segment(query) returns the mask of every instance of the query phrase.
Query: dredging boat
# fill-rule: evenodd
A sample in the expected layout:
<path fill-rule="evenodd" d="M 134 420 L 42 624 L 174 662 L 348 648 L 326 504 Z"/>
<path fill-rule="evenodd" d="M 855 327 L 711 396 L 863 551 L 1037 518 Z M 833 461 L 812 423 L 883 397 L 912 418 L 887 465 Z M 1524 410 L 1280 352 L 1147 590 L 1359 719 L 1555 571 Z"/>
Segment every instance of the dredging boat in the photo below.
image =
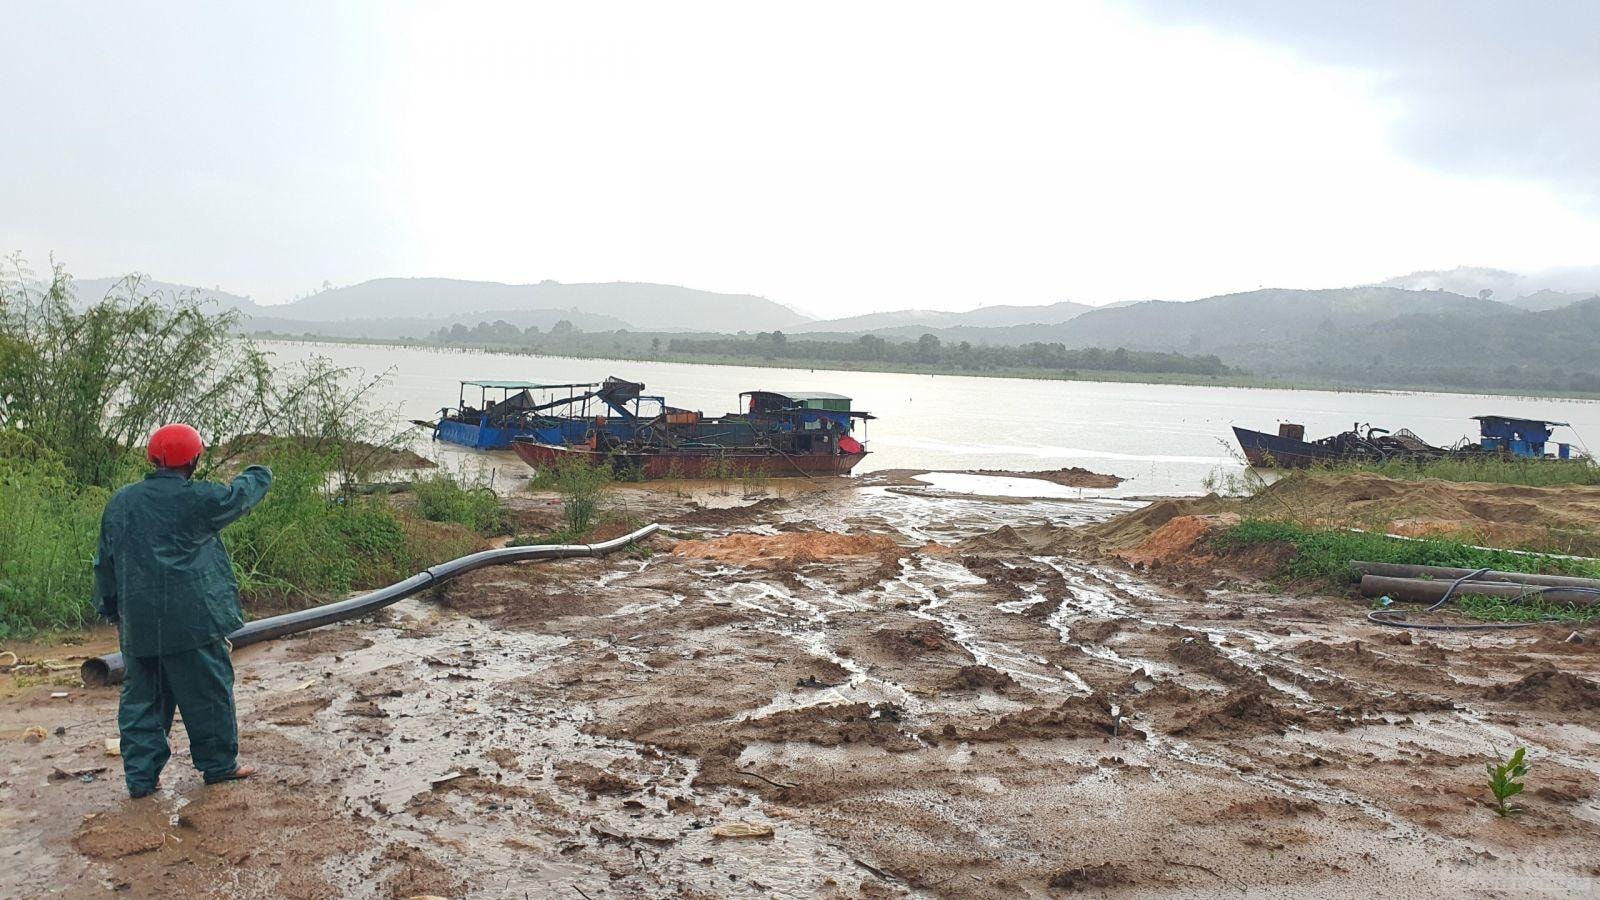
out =
<path fill-rule="evenodd" d="M 441 408 L 435 421 L 413 420 L 413 424 L 434 429 L 434 439 L 482 450 L 509 448 L 513 437 L 524 431 L 528 412 L 550 402 L 552 397 L 561 403 L 560 392 L 566 391 L 568 401 L 577 396 L 577 392 L 594 390 L 595 384 L 551 384 L 520 380 L 465 380 L 460 382 L 458 406 Z M 468 391 L 478 392 L 477 405 L 473 404 Z"/>
<path fill-rule="evenodd" d="M 1282 422 L 1276 434 L 1233 427 L 1234 434 L 1250 466 L 1265 468 L 1303 468 L 1346 461 L 1384 462 L 1398 460 L 1425 462 L 1442 459 L 1464 459 L 1497 457 L 1535 460 L 1588 462 L 1588 457 L 1573 453 L 1571 443 L 1549 441 L 1554 427 L 1571 427 L 1567 423 L 1500 415 L 1474 416 L 1481 429 L 1477 442 L 1465 437 L 1449 448 L 1429 444 L 1408 429 L 1388 430 L 1358 423 L 1349 431 L 1307 442 L 1303 425 Z"/>
<path fill-rule="evenodd" d="M 757 390 L 740 393 L 741 412 L 713 418 L 664 406 L 656 416 L 644 420 L 625 406 L 613 406 L 624 421 L 619 424 L 606 415 L 587 420 L 581 439 L 574 440 L 570 425 L 555 441 L 543 430 L 511 439 L 511 448 L 534 469 L 542 469 L 572 461 L 609 467 L 644 478 L 807 477 L 848 474 L 868 453 L 864 442 L 853 435 L 857 423 L 875 418 L 868 413 L 851 410 L 852 398 L 826 392 Z"/>
<path fill-rule="evenodd" d="M 514 438 L 525 437 L 558 444 L 584 440 L 599 420 L 601 429 L 622 440 L 633 440 L 639 423 L 690 416 L 698 419 L 698 414 L 668 407 L 662 397 L 644 395 L 645 384 L 612 377 L 600 383 L 559 384 L 516 380 L 462 380 L 459 406 L 441 409 L 436 421 L 413 420 L 414 424 L 434 429 L 434 438 L 479 450 L 510 449 Z M 473 388 L 480 394 L 475 407 L 468 393 Z"/>

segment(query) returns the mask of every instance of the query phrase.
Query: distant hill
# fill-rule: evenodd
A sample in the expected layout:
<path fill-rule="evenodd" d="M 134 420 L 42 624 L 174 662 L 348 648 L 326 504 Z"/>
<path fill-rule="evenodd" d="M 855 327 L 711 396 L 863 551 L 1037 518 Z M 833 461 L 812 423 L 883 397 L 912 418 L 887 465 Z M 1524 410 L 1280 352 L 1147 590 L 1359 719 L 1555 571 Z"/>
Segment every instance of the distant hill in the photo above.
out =
<path fill-rule="evenodd" d="M 1376 287 L 1318 290 L 1266 289 L 1181 303 L 1153 301 L 1087 314 L 1068 324 L 1072 346 L 1125 346 L 1131 349 L 1160 349 L 1187 352 L 1215 352 L 1231 346 L 1278 342 L 1345 327 L 1369 326 L 1397 316 L 1424 313 L 1451 313 L 1470 317 L 1504 315 L 1507 311 L 1501 303 L 1440 291 L 1413 291 Z"/>
<path fill-rule="evenodd" d="M 269 332 L 282 335 L 312 335 L 342 338 L 367 338 L 385 340 L 408 338 L 424 338 L 440 329 L 459 324 L 470 328 L 480 322 L 504 321 L 523 329 L 534 327 L 547 331 L 560 320 L 570 321 L 577 330 L 588 332 L 611 332 L 619 330 L 635 330 L 628 323 L 614 317 L 569 310 L 492 310 L 488 311 L 430 317 L 402 317 L 321 321 L 255 315 L 243 323 L 243 330 L 250 333 Z"/>
<path fill-rule="evenodd" d="M 1032 342 L 1061 343 L 1070 348 L 1102 347 L 1212 354 L 1233 347 L 1284 342 L 1345 327 L 1370 326 L 1399 316 L 1426 313 L 1454 314 L 1470 318 L 1511 314 L 1515 311 L 1501 303 L 1439 291 L 1409 291 L 1392 288 L 1362 287 L 1324 290 L 1268 289 L 1185 302 L 1151 301 L 1092 310 L 1063 323 L 1047 326 L 1027 325 L 1004 328 L 955 327 L 932 332 L 945 341 L 968 341 L 975 344 L 1015 345 Z"/>
<path fill-rule="evenodd" d="M 751 295 L 722 294 L 668 285 L 618 282 L 614 283 L 565 284 L 549 281 L 533 284 L 515 284 L 436 278 L 383 278 L 321 292 L 286 305 L 263 308 L 262 314 L 277 319 L 317 322 L 346 320 L 426 318 L 481 319 L 488 313 L 545 310 L 576 311 L 616 319 L 629 329 L 665 331 L 723 331 L 788 329 L 810 320 L 779 303 Z"/>
<path fill-rule="evenodd" d="M 1368 328 L 1352 327 L 1283 344 L 1236 348 L 1223 357 L 1231 362 L 1245 360 L 1259 371 L 1305 374 L 1372 384 L 1434 384 L 1468 388 L 1513 386 L 1534 389 L 1600 391 L 1600 357 L 1593 352 L 1600 343 L 1600 296 L 1552 309 L 1532 312 L 1513 310 L 1501 317 L 1488 319 L 1438 313 L 1402 316 Z"/>
<path fill-rule="evenodd" d="M 248 314 L 253 314 L 260 308 L 249 298 L 223 291 L 218 288 L 208 289 L 154 280 L 146 278 L 139 281 L 137 290 L 141 294 L 158 294 L 167 298 L 194 297 L 202 302 L 211 303 L 222 309 L 235 309 Z M 125 294 L 123 287 L 126 278 L 92 278 L 88 279 L 74 279 L 77 302 L 83 306 L 91 306 L 111 294 Z"/>
<path fill-rule="evenodd" d="M 1051 304 L 1035 306 L 1003 305 L 986 306 L 963 312 L 951 312 L 928 310 L 901 310 L 806 323 L 801 330 L 808 333 L 825 332 L 847 332 L 858 333 L 919 328 L 986 327 L 1000 327 L 1028 324 L 1059 324 L 1097 308 L 1068 300 Z"/>
<path fill-rule="evenodd" d="M 1541 290 L 1534 293 L 1503 301 L 1508 305 L 1530 311 L 1540 311 L 1557 309 L 1571 305 L 1595 296 L 1595 292 L 1564 292 L 1549 290 Z"/>

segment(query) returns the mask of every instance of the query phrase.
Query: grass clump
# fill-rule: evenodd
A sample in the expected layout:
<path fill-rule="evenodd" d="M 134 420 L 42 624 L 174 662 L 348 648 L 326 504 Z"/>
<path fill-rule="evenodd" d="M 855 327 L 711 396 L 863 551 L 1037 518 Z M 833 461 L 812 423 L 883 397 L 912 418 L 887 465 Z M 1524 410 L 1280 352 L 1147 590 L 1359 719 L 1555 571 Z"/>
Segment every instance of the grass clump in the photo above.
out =
<path fill-rule="evenodd" d="M 1582 605 L 1544 601 L 1536 594 L 1521 599 L 1467 594 L 1451 600 L 1458 611 L 1467 618 L 1496 622 L 1555 622 L 1592 623 L 1600 620 L 1600 605 Z"/>
<path fill-rule="evenodd" d="M 439 472 L 417 481 L 412 487 L 420 516 L 429 521 L 461 524 L 479 534 L 487 536 L 504 533 L 507 525 L 504 509 L 500 499 L 481 477 L 473 479 Z"/>
<path fill-rule="evenodd" d="M 1600 466 L 1584 461 L 1557 462 L 1549 460 L 1490 456 L 1483 458 L 1445 459 L 1432 461 L 1344 462 L 1330 467 L 1326 470 L 1335 473 L 1371 473 L 1394 479 L 1412 481 L 1429 479 L 1453 482 L 1477 482 L 1538 487 L 1600 485 Z"/>
<path fill-rule="evenodd" d="M 1356 560 L 1413 565 L 1447 566 L 1470 569 L 1487 568 L 1504 571 L 1600 578 L 1600 564 L 1588 561 L 1476 548 L 1461 542 L 1442 539 L 1401 540 L 1384 535 L 1333 528 L 1313 528 L 1285 521 L 1246 518 L 1213 539 L 1219 548 L 1283 542 L 1296 548 L 1296 553 L 1277 574 L 1285 578 L 1323 580 L 1343 587 L 1354 580 L 1348 564 Z"/>
<path fill-rule="evenodd" d="M 556 490 L 563 499 L 563 528 L 546 534 L 534 536 L 520 535 L 514 541 L 520 544 L 553 544 L 582 542 L 604 515 L 606 497 L 617 478 L 611 465 L 594 465 L 575 457 L 562 459 L 553 465 L 539 470 L 529 484 L 530 489 Z"/>

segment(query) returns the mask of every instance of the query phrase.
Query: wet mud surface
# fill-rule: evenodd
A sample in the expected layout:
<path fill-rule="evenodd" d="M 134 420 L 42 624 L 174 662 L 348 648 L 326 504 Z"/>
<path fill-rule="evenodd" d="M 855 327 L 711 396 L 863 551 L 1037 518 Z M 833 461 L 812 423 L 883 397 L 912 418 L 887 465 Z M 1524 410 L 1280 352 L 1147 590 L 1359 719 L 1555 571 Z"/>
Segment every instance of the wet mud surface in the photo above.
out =
<path fill-rule="evenodd" d="M 129 802 L 103 740 L 114 735 L 115 692 L 35 683 L 0 699 L 0 894 L 226 897 L 852 897 L 1275 896 L 1592 896 L 1600 887 L 1600 650 L 1539 628 L 1491 635 L 1416 635 L 1371 626 L 1342 599 L 1277 593 L 1187 572 L 1140 572 L 1091 550 L 1072 530 L 1131 508 L 1125 501 L 931 498 L 884 485 L 710 501 L 639 491 L 630 503 L 666 526 L 644 553 L 487 569 L 371 618 L 240 651 L 236 659 L 244 757 L 264 770 L 253 781 L 205 788 L 188 764 L 181 727 L 161 792 Z M 1483 762 L 1525 744 L 1534 764 L 1520 815 L 1503 820 L 1489 809 Z"/>

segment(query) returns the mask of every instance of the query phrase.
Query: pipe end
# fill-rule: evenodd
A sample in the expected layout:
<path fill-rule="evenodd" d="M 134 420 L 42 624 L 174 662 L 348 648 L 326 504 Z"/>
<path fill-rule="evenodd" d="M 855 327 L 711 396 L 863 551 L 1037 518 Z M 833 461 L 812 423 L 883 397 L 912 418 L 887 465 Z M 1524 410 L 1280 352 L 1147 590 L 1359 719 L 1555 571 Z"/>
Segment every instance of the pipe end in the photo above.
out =
<path fill-rule="evenodd" d="M 80 669 L 80 676 L 85 685 L 93 687 L 104 687 L 112 684 L 109 664 L 102 657 L 93 657 L 85 660 Z"/>

